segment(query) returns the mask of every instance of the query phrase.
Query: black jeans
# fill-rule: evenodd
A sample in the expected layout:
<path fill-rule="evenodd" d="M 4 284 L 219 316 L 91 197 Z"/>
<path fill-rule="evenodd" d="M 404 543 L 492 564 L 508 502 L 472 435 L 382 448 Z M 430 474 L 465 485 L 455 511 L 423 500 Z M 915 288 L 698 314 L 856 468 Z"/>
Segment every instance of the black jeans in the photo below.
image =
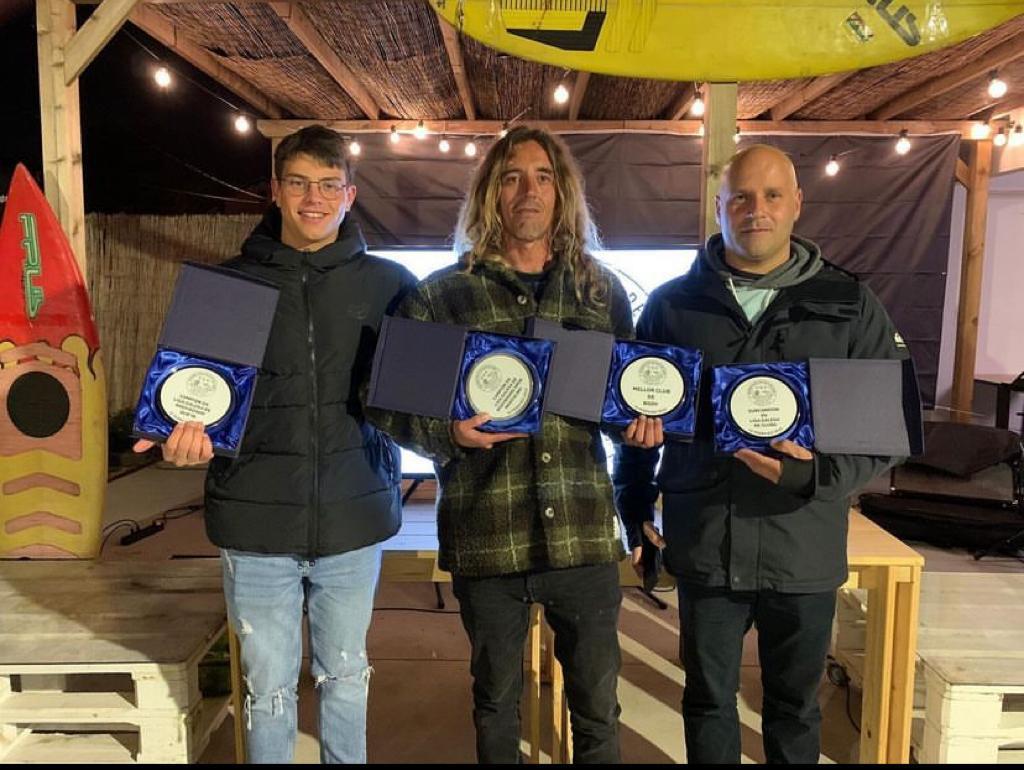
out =
<path fill-rule="evenodd" d="M 478 761 L 482 763 L 519 763 L 520 721 L 519 704 L 523 686 L 523 651 L 528 630 L 530 605 L 535 602 L 544 606 L 546 620 L 555 633 L 555 655 L 562 666 L 571 721 L 575 763 L 619 763 L 617 677 L 622 662 L 616 630 L 621 599 L 618 568 L 615 563 L 487 578 L 453 578 L 453 590 L 460 603 L 461 618 L 472 645 L 471 662 Z"/>
<path fill-rule="evenodd" d="M 784 594 L 771 591 L 743 592 L 681 584 L 679 597 L 682 655 L 686 674 L 682 708 L 688 762 L 704 764 L 740 763 L 741 749 L 737 702 L 743 638 L 752 625 L 758 629 L 758 647 L 763 683 L 762 734 L 767 763 L 818 763 L 820 752 L 820 712 L 818 694 L 831 635 L 836 599 L 836 591 L 808 594 Z"/>

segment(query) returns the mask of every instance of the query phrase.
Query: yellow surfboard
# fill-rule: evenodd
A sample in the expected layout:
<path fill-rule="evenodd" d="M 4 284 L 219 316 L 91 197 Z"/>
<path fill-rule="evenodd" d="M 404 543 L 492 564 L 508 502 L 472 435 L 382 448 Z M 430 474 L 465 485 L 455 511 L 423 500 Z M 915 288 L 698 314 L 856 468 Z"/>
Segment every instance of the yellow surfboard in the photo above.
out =
<path fill-rule="evenodd" d="M 0 558 L 93 558 L 99 551 L 107 465 L 107 420 L 105 376 L 98 337 L 84 280 L 70 246 L 47 200 L 25 167 L 16 166 L 0 228 Z"/>
<path fill-rule="evenodd" d="M 612 75 L 670 80 L 726 82 L 807 77 L 864 68 L 908 58 L 949 46 L 1024 13 L 1024 0 L 717 0 L 431 0 L 438 14 L 464 33 L 490 47 L 521 58 L 572 69 Z"/>

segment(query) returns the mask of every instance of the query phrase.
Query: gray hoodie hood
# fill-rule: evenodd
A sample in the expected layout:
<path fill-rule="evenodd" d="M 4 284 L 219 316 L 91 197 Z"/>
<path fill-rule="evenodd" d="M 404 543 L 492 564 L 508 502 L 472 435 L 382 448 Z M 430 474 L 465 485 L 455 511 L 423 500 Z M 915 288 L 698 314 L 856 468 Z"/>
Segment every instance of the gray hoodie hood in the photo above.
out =
<path fill-rule="evenodd" d="M 791 234 L 791 258 L 769 273 L 745 283 L 751 288 L 776 290 L 797 285 L 816 275 L 822 268 L 824 264 L 820 249 L 814 242 Z M 730 278 L 735 280 L 736 272 L 729 267 L 725 261 L 725 251 L 724 240 L 719 232 L 709 237 L 702 255 L 707 264 L 728 283 Z"/>

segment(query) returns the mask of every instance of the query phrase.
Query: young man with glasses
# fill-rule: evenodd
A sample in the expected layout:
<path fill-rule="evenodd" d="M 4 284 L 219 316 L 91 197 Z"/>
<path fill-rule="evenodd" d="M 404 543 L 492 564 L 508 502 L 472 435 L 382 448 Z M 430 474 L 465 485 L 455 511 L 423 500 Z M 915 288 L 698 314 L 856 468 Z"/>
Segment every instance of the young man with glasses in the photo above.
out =
<path fill-rule="evenodd" d="M 207 536 L 221 548 L 225 591 L 231 623 L 239 638 L 246 693 L 243 713 L 250 763 L 291 763 L 297 727 L 297 684 L 301 666 L 303 603 L 307 602 L 313 676 L 319 696 L 321 762 L 366 762 L 366 708 L 370 670 L 365 645 L 381 557 L 380 543 L 398 531 L 401 515 L 399 454 L 391 440 L 364 421 L 357 388 L 367 374 L 380 321 L 391 301 L 416 282 L 411 273 L 393 262 L 369 256 L 359 228 L 346 216 L 357 196 L 353 173 L 340 135 L 321 126 L 310 126 L 282 140 L 274 155 L 273 206 L 242 246 L 242 254 L 226 265 L 277 285 L 281 291 L 240 456 L 211 461 L 205 488 Z M 201 464 L 212 459 L 212 446 L 200 423 L 179 423 L 163 447 L 164 458 L 178 465 Z M 146 451 L 153 442 L 139 441 L 135 450 Z"/>

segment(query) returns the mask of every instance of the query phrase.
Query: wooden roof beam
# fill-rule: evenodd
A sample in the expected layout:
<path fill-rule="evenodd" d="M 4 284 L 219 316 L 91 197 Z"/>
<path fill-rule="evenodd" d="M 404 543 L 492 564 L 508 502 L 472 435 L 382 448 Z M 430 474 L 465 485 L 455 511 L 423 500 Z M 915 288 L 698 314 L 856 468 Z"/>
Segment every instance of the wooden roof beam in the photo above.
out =
<path fill-rule="evenodd" d="M 268 98 L 257 88 L 224 66 L 201 46 L 180 35 L 176 26 L 157 13 L 142 5 L 138 5 L 132 12 L 130 18 L 131 22 L 166 47 L 264 114 L 275 119 L 280 119 L 285 115 L 285 110 Z"/>
<path fill-rule="evenodd" d="M 825 94 L 852 76 L 855 72 L 851 71 L 816 78 L 787 94 L 769 110 L 772 121 L 782 121 Z"/>
<path fill-rule="evenodd" d="M 299 4 L 288 2 L 271 2 L 271 6 L 292 32 L 331 77 L 351 98 L 370 119 L 377 119 L 382 111 L 380 106 L 352 71 L 331 47 Z"/>
<path fill-rule="evenodd" d="M 971 139 L 971 130 L 977 121 L 791 121 L 739 120 L 735 123 L 744 135 L 870 135 L 896 137 L 904 128 L 911 135 L 959 134 L 965 139 Z M 555 133 L 652 133 L 697 136 L 701 130 L 702 120 L 546 120 L 524 120 L 524 124 L 544 127 Z M 388 133 L 393 125 L 401 132 L 413 131 L 418 120 L 335 120 L 296 119 L 292 120 L 259 120 L 256 127 L 268 138 L 285 136 L 307 125 L 320 124 L 345 133 Z M 450 135 L 497 135 L 504 125 L 501 120 L 427 120 L 423 123 L 429 132 Z M 993 122 L 993 129 L 997 130 L 1005 122 Z"/>
<path fill-rule="evenodd" d="M 980 58 L 947 74 L 928 81 L 914 89 L 904 93 L 867 115 L 872 120 L 887 120 L 906 112 L 989 72 L 994 69 L 998 69 L 1024 56 L 1024 35 L 1017 35 L 992 49 Z"/>
<path fill-rule="evenodd" d="M 65 85 L 69 85 L 77 79 L 96 56 L 123 25 L 139 0 L 104 0 L 101 4 L 75 33 L 64 49 L 64 75 Z"/>
<path fill-rule="evenodd" d="M 577 71 L 570 99 L 568 119 L 572 121 L 578 120 L 581 106 L 583 102 L 590 77 L 590 72 Z"/>
<path fill-rule="evenodd" d="M 476 111 L 472 91 L 466 74 L 463 54 L 458 31 L 445 20 L 438 15 L 438 21 L 444 44 L 451 66 L 453 75 L 467 120 L 476 120 Z"/>
<path fill-rule="evenodd" d="M 668 119 L 674 121 L 683 119 L 689 112 L 698 94 L 698 88 L 696 83 L 689 83 L 681 90 L 665 112 Z"/>

